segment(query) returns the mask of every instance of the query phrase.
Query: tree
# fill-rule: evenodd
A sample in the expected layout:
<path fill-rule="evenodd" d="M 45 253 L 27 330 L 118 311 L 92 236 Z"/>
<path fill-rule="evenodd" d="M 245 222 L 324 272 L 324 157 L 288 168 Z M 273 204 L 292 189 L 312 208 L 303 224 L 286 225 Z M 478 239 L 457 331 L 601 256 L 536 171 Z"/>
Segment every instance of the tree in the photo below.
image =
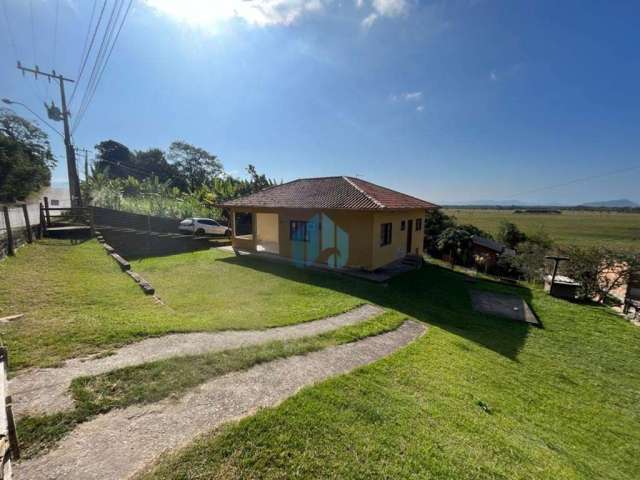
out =
<path fill-rule="evenodd" d="M 427 251 L 432 254 L 436 253 L 437 248 L 436 244 L 439 236 L 442 232 L 448 228 L 455 226 L 455 217 L 445 214 L 440 208 L 427 211 L 424 221 L 425 244 L 424 246 Z"/>
<path fill-rule="evenodd" d="M 501 255 L 498 261 L 498 268 L 506 275 L 524 277 L 527 281 L 534 282 L 540 282 L 544 275 L 545 257 L 550 252 L 546 245 L 532 241 L 527 240 L 519 243 L 517 252 L 515 256 Z"/>
<path fill-rule="evenodd" d="M 184 179 L 188 188 L 192 191 L 194 191 L 203 186 L 211 184 L 215 178 L 219 177 L 224 173 L 222 164 L 215 155 L 211 154 L 205 150 L 182 141 L 175 141 L 171 145 L 167 156 L 170 162 L 176 167 L 177 171 Z"/>
<path fill-rule="evenodd" d="M 452 226 L 441 232 L 437 239 L 436 246 L 442 253 L 450 255 L 450 259 L 452 264 L 456 262 L 462 263 L 466 263 L 470 252 L 472 235 L 468 231 L 456 226 Z"/>
<path fill-rule="evenodd" d="M 151 149 L 142 151 L 136 151 L 133 155 L 132 163 L 135 168 L 131 175 L 140 180 L 154 177 L 158 178 L 160 182 L 169 182 L 174 186 L 186 191 L 187 186 L 185 181 L 178 171 L 176 166 L 169 163 L 166 158 L 165 153 L 156 147 Z"/>
<path fill-rule="evenodd" d="M 605 247 L 583 247 L 573 246 L 563 251 L 569 258 L 562 271 L 581 284 L 580 293 L 583 298 L 596 300 L 603 303 L 611 291 L 627 283 L 629 279 L 631 272 L 640 269 L 640 254 L 617 252 Z"/>
<path fill-rule="evenodd" d="M 545 270 L 545 258 L 551 251 L 553 247 L 553 241 L 545 231 L 541 229 L 530 235 L 525 241 L 518 243 L 518 249 L 515 256 L 503 255 L 498 259 L 498 267 L 501 271 L 503 275 L 518 277 L 522 277 L 531 282 L 540 282 L 544 276 Z"/>
<path fill-rule="evenodd" d="M 514 248 L 520 243 L 525 241 L 527 237 L 523 232 L 521 232 L 515 224 L 507 221 L 502 221 L 499 226 L 497 237 L 498 240 L 512 248 Z"/>
<path fill-rule="evenodd" d="M 30 194 L 50 184 L 51 170 L 56 164 L 55 160 L 51 152 L 47 134 L 36 125 L 6 109 L 1 109 L 0 114 L 0 201 L 12 202 L 18 200 L 23 200 Z"/>
<path fill-rule="evenodd" d="M 98 151 L 97 160 L 94 168 L 97 173 L 101 173 L 111 178 L 126 178 L 133 175 L 136 170 L 133 161 L 133 155 L 127 146 L 113 140 L 99 142 L 94 148 Z"/>

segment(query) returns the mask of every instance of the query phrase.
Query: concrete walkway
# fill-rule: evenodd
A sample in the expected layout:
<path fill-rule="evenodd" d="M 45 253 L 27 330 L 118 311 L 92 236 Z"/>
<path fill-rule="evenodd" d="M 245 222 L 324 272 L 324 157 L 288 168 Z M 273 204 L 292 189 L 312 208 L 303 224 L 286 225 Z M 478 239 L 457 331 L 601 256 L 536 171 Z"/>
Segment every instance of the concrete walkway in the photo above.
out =
<path fill-rule="evenodd" d="M 101 358 L 87 359 L 80 358 L 68 360 L 59 368 L 30 369 L 14 377 L 10 382 L 10 391 L 12 395 L 15 417 L 19 418 L 28 414 L 48 414 L 73 408 L 73 401 L 68 390 L 71 381 L 76 377 L 88 375 L 95 375 L 123 367 L 142 364 L 173 357 L 207 353 L 266 343 L 277 340 L 288 340 L 317 335 L 334 330 L 340 327 L 358 324 L 382 313 L 384 309 L 371 305 L 364 305 L 345 313 L 327 318 L 289 326 L 260 330 L 173 334 L 148 339 L 122 347 L 113 355 Z"/>
<path fill-rule="evenodd" d="M 112 480 L 129 478 L 160 458 L 162 454 L 186 445 L 196 437 L 226 422 L 252 414 L 257 408 L 274 406 L 304 387 L 336 375 L 345 373 L 388 355 L 422 335 L 426 329 L 424 324 L 408 321 L 397 329 L 391 332 L 300 356 L 294 356 L 259 365 L 245 371 L 234 372 L 212 380 L 194 389 L 178 400 L 168 399 L 152 405 L 134 406 L 121 410 L 116 410 L 80 425 L 53 450 L 46 455 L 15 465 L 14 474 L 16 480 L 51 480 L 55 479 L 78 480 Z"/>

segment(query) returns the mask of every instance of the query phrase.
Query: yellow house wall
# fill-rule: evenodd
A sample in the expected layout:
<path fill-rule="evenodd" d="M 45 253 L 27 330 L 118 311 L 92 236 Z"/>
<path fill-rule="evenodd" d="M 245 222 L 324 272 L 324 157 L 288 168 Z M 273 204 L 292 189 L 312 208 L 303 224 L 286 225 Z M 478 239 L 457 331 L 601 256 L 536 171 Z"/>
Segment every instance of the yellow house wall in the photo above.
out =
<path fill-rule="evenodd" d="M 423 255 L 423 243 L 424 237 L 423 228 L 416 232 L 416 220 L 421 218 L 423 224 L 425 215 L 423 210 L 408 210 L 395 212 L 375 213 L 373 220 L 372 249 L 373 254 L 372 259 L 372 269 L 376 269 L 401 258 L 407 254 L 406 248 L 407 244 L 407 235 L 412 234 L 412 239 L 411 254 Z M 392 223 L 392 240 L 390 244 L 384 246 L 380 246 L 381 225 L 385 223 Z M 405 219 L 405 231 L 401 231 L 401 221 Z M 412 220 L 412 226 L 410 233 L 408 229 L 408 220 Z"/>
<path fill-rule="evenodd" d="M 342 229 L 348 239 L 348 258 L 345 266 L 373 270 L 403 257 L 406 253 L 407 234 L 412 234 L 412 254 L 423 255 L 423 230 L 415 231 L 415 219 L 424 219 L 424 210 L 416 210 L 382 213 L 341 210 L 281 209 L 268 209 L 248 208 L 237 211 L 253 213 L 253 239 L 248 239 L 232 236 L 232 244 L 235 248 L 256 251 L 256 213 L 278 213 L 278 227 L 279 255 L 283 257 L 306 262 L 313 260 L 317 263 L 326 264 L 330 251 L 313 251 L 312 242 L 300 242 L 289 240 L 289 221 L 311 221 L 315 218 L 322 218 L 323 213 L 330 218 L 337 228 Z M 392 222 L 392 244 L 380 247 L 380 224 Z M 321 229 L 309 233 L 317 236 L 319 249 L 327 249 L 322 239 L 323 231 L 329 236 L 326 217 Z M 402 220 L 408 221 L 413 220 L 411 232 L 400 230 Z M 235 212 L 231 212 L 233 221 Z M 235 228 L 235 220 L 232 224 Z"/>
<path fill-rule="evenodd" d="M 371 236 L 373 221 L 373 213 L 335 210 L 289 209 L 266 209 L 246 208 L 237 211 L 253 213 L 253 239 L 237 238 L 234 231 L 232 237 L 232 245 L 236 248 L 247 250 L 256 250 L 256 213 L 278 213 L 278 225 L 279 255 L 293 260 L 310 261 L 315 259 L 317 263 L 326 264 L 329 256 L 333 251 L 313 251 L 312 242 L 299 242 L 290 240 L 289 235 L 290 221 L 309 221 L 320 218 L 325 215 L 322 228 L 309 233 L 315 235 L 318 240 L 315 244 L 321 250 L 327 247 L 322 240 L 322 229 L 326 235 L 333 236 L 330 223 L 325 220 L 327 216 L 338 229 L 342 229 L 348 241 L 348 256 L 346 260 L 346 266 L 354 268 L 361 268 L 370 269 L 372 264 L 372 251 Z M 232 224 L 235 228 L 235 212 L 232 212 Z M 339 254 L 344 255 L 345 251 Z"/>

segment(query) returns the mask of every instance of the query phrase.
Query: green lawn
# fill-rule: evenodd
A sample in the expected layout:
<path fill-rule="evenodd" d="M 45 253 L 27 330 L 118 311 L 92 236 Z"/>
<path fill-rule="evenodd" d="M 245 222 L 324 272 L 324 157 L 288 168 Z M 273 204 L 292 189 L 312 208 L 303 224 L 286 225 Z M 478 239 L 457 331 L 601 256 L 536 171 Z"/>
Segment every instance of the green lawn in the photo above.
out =
<path fill-rule="evenodd" d="M 571 244 L 587 246 L 603 245 L 618 249 L 638 249 L 640 244 L 640 213 L 589 212 L 585 211 L 564 211 L 560 214 L 516 214 L 511 210 L 471 209 L 445 209 L 446 214 L 455 216 L 460 224 L 472 224 L 483 230 L 493 234 L 497 233 L 500 222 L 504 220 L 514 223 L 527 233 L 533 233 L 542 228 L 557 242 L 561 244 Z"/>
<path fill-rule="evenodd" d="M 352 296 L 340 293 L 331 287 L 335 279 L 327 281 L 321 273 L 295 268 L 287 278 L 275 272 L 261 272 L 229 264 L 224 260 L 234 255 L 211 250 L 135 262 L 133 268 L 141 271 L 153 283 L 166 305 L 157 305 L 151 297 L 145 296 L 136 284 L 118 268 L 116 264 L 95 241 L 75 245 L 62 241 L 45 240 L 17 250 L 17 256 L 0 261 L 0 317 L 20 313 L 26 316 L 12 323 L 0 325 L 0 337 L 9 348 L 12 370 L 29 366 L 51 366 L 66 358 L 99 352 L 145 337 L 173 332 L 260 328 L 291 324 L 323 317 L 350 309 L 362 302 Z"/>
<path fill-rule="evenodd" d="M 386 360 L 304 390 L 276 408 L 263 410 L 252 417 L 227 426 L 162 461 L 145 479 L 315 478 L 400 478 L 567 479 L 584 478 L 635 479 L 640 477 L 640 459 L 636 452 L 640 437 L 640 330 L 602 307 L 573 304 L 548 297 L 541 290 L 502 286 L 482 279 L 473 287 L 517 293 L 528 299 L 546 327 L 541 329 L 473 313 L 463 275 L 433 265 L 395 280 L 386 288 L 372 285 L 365 289 L 344 285 L 340 290 L 428 322 L 432 325 L 426 336 Z M 270 270 L 269 264 L 250 264 L 259 271 Z M 249 259 L 232 259 L 246 266 Z"/>
<path fill-rule="evenodd" d="M 199 355 L 178 357 L 114 370 L 99 375 L 80 377 L 73 380 L 70 389 L 74 402 L 74 409 L 49 415 L 24 417 L 17 424 L 22 458 L 29 458 L 51 448 L 63 437 L 78 425 L 113 409 L 124 408 L 136 404 L 150 404 L 171 396 L 176 398 L 193 388 L 215 377 L 234 371 L 244 370 L 258 364 L 295 355 L 299 355 L 381 334 L 397 328 L 407 319 L 396 312 L 387 312 L 375 318 L 359 324 L 345 327 L 316 336 L 287 341 L 274 341 L 265 344 Z"/>
<path fill-rule="evenodd" d="M 602 307 L 574 304 L 551 298 L 536 288 L 509 287 L 481 279 L 472 287 L 516 293 L 528 300 L 544 324 L 544 330 L 472 312 L 464 274 L 433 265 L 405 275 L 384 286 L 248 257 L 237 257 L 211 251 L 138 261 L 133 265 L 154 283 L 167 306 L 155 305 L 92 241 L 78 246 L 49 242 L 19 249 L 17 257 L 0 263 L 0 306 L 3 314 L 26 312 L 26 318 L 0 328 L 17 366 L 48 363 L 81 353 L 103 350 L 142 336 L 178 331 L 280 325 L 336 313 L 364 302 L 378 303 L 400 317 L 413 317 L 432 326 L 423 338 L 384 360 L 304 390 L 277 407 L 225 427 L 165 459 L 146 478 L 166 479 L 217 478 L 385 478 L 640 479 L 640 361 L 640 330 Z M 119 386 L 109 394 L 110 373 L 79 384 L 98 408 L 120 406 L 184 388 L 182 375 L 158 383 L 152 373 L 167 374 L 160 363 L 112 373 Z M 199 359 L 182 374 L 193 374 L 197 382 L 217 373 L 224 360 Z M 248 366 L 243 356 L 229 363 L 234 369 Z M 150 385 L 140 396 L 136 384 Z"/>

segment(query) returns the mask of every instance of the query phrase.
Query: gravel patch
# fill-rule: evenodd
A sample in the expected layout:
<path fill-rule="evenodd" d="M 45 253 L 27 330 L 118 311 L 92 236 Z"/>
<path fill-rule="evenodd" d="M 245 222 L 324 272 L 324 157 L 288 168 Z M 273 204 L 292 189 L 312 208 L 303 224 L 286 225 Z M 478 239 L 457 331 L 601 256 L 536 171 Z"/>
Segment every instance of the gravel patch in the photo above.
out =
<path fill-rule="evenodd" d="M 160 337 L 146 339 L 120 348 L 114 354 L 100 358 L 79 358 L 67 360 L 61 367 L 51 368 L 31 369 L 17 375 L 11 380 L 9 387 L 12 395 L 15 417 L 20 418 L 28 414 L 34 415 L 49 414 L 68 409 L 73 408 L 73 401 L 68 391 L 71 381 L 78 376 L 95 375 L 125 367 L 147 363 L 172 357 L 194 355 L 260 344 L 278 340 L 288 340 L 317 335 L 345 326 L 355 325 L 383 313 L 383 308 L 371 305 L 364 305 L 339 315 L 295 325 L 260 330 L 173 334 Z"/>
<path fill-rule="evenodd" d="M 301 356 L 294 356 L 255 366 L 246 371 L 234 372 L 212 380 L 194 389 L 178 400 L 168 399 L 151 405 L 131 407 L 113 411 L 80 425 L 53 450 L 43 456 L 17 464 L 14 468 L 14 479 L 45 480 L 61 479 L 72 480 L 112 480 L 130 478 L 160 458 L 162 454 L 186 445 L 196 437 L 226 422 L 248 416 L 259 408 L 275 406 L 303 387 L 352 370 L 388 355 L 422 335 L 426 330 L 426 325 L 412 321 L 407 321 L 397 329 L 387 333 Z"/>

